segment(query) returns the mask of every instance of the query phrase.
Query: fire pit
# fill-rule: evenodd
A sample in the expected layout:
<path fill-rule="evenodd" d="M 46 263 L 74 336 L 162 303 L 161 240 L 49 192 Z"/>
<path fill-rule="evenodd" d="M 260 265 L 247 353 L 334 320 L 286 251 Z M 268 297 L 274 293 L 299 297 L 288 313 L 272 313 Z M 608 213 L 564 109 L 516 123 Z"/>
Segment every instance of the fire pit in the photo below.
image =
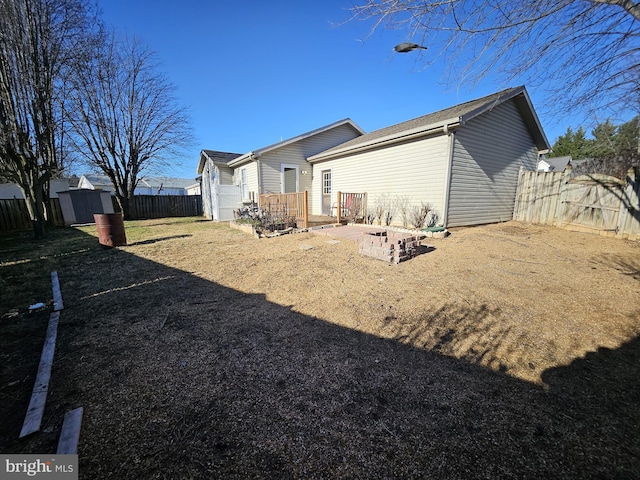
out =
<path fill-rule="evenodd" d="M 416 255 L 420 246 L 420 242 L 426 236 L 421 234 L 411 234 L 389 231 L 373 231 L 371 232 L 363 232 L 359 241 L 359 253 L 368 256 L 391 263 L 398 263 L 408 260 Z"/>

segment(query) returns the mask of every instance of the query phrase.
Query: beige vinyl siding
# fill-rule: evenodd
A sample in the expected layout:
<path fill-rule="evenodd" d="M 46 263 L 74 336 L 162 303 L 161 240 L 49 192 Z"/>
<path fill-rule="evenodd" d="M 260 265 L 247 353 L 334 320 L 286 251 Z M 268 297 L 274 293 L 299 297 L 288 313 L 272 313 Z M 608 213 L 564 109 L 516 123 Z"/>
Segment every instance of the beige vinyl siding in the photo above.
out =
<path fill-rule="evenodd" d="M 236 168 L 234 171 L 234 180 L 233 184 L 237 185 L 241 184 L 242 173 L 241 173 L 243 169 L 246 169 L 247 186 L 247 190 L 249 198 L 243 198 L 242 201 L 247 201 L 251 198 L 252 194 L 255 200 L 257 201 L 258 191 L 258 183 L 257 166 L 255 162 L 251 162 Z"/>
<path fill-rule="evenodd" d="M 321 214 L 321 170 L 332 169 L 332 205 L 336 204 L 337 191 L 358 193 L 367 191 L 369 211 L 373 208 L 379 195 L 389 195 L 392 199 L 397 195 L 408 196 L 412 205 L 419 205 L 421 201 L 431 203 L 438 214 L 442 215 L 447 161 L 449 151 L 448 137 L 444 134 L 424 139 L 395 145 L 314 164 L 313 193 L 311 200 L 311 210 L 313 214 Z M 396 213 L 393 224 L 401 222 L 400 214 Z"/>
<path fill-rule="evenodd" d="M 218 166 L 219 178 L 219 185 L 233 185 L 233 170 L 229 167 L 220 165 Z"/>
<path fill-rule="evenodd" d="M 510 220 L 512 216 L 519 169 L 521 165 L 528 169 L 534 170 L 537 162 L 537 150 L 513 100 L 498 106 L 491 112 L 471 120 L 455 132 L 455 138 L 450 182 L 447 227 L 490 223 Z"/>
<path fill-rule="evenodd" d="M 305 159 L 309 157 L 352 139 L 359 135 L 350 125 L 342 125 L 332 129 L 273 150 L 262 155 L 259 160 L 262 185 L 263 189 L 261 193 L 281 193 L 282 189 L 281 178 L 281 164 L 299 165 L 299 191 L 312 191 L 312 167 Z"/>

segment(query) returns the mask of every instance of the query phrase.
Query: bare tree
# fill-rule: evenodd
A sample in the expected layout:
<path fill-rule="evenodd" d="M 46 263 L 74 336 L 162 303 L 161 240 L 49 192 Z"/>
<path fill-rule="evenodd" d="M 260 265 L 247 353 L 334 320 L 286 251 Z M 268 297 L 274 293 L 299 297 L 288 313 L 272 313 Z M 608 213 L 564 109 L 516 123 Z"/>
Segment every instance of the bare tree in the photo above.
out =
<path fill-rule="evenodd" d="M 175 88 L 159 70 L 159 64 L 153 53 L 138 40 L 120 40 L 112 36 L 94 47 L 94 57 L 78 66 L 78 73 L 72 80 L 73 88 L 66 106 L 72 127 L 76 150 L 85 161 L 109 177 L 115 188 L 115 194 L 126 219 L 135 218 L 132 199 L 135 188 L 143 172 L 167 165 L 191 140 L 187 110 L 178 106 L 174 97 Z"/>
<path fill-rule="evenodd" d="M 518 78 L 533 86 L 546 86 L 555 102 L 569 111 L 579 105 L 592 112 L 599 108 L 627 109 L 630 103 L 640 101 L 640 64 L 638 58 L 640 34 L 640 3 L 629 0 L 362 0 L 352 10 L 352 18 L 373 21 L 373 31 L 380 27 L 406 30 L 407 37 L 429 48 L 429 52 L 422 54 L 427 66 L 436 60 L 439 54 L 445 56 L 451 68 L 449 72 L 457 83 L 478 81 L 490 72 L 501 71 L 506 82 Z"/>
<path fill-rule="evenodd" d="M 58 99 L 58 89 L 64 67 L 77 51 L 75 47 L 86 34 L 89 23 L 87 6 L 83 0 L 0 0 L 0 179 L 16 183 L 23 191 L 28 211 L 33 223 L 36 238 L 41 238 L 46 234 L 45 226 L 49 179 L 59 174 L 61 169 L 56 148 L 56 137 L 60 130 L 60 111 Z"/>

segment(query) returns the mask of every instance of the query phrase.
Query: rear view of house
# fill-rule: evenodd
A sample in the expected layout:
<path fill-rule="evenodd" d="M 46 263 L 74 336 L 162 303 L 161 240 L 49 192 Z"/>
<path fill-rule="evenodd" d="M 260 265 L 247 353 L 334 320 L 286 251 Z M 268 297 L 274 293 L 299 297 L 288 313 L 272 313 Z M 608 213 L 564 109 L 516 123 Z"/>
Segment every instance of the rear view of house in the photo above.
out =
<path fill-rule="evenodd" d="M 312 213 L 321 214 L 336 201 L 336 192 L 368 192 L 368 205 L 375 204 L 377 196 L 404 197 L 412 206 L 430 202 L 438 216 L 442 226 L 458 226 L 490 223 L 511 220 L 520 165 L 535 171 L 539 154 L 548 150 L 549 145 L 525 88 L 517 87 L 366 134 L 308 158 L 314 169 Z"/>
<path fill-rule="evenodd" d="M 512 219 L 520 166 L 535 171 L 540 154 L 547 152 L 550 147 L 525 87 L 520 86 L 368 133 L 364 132 L 348 118 L 284 141 L 240 155 L 202 150 L 198 171 L 202 176 L 203 199 L 215 196 L 214 186 L 235 186 L 229 197 L 233 205 L 258 201 L 260 194 L 307 192 L 310 213 L 314 215 L 332 215 L 336 214 L 337 192 L 367 194 L 367 204 L 371 209 L 380 198 L 402 203 L 409 208 L 429 203 L 437 215 L 438 224 L 449 227 L 500 222 Z M 227 220 L 232 218 L 209 213 L 208 218 Z M 392 223 L 401 223 L 397 211 Z"/>

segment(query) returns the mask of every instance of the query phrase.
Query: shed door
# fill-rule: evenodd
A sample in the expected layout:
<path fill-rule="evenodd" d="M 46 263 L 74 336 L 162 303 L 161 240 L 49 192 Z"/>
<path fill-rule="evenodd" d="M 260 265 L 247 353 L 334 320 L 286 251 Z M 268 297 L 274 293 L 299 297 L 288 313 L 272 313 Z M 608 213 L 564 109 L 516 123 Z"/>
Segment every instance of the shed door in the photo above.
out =
<path fill-rule="evenodd" d="M 321 206 L 323 215 L 331 215 L 331 201 L 332 185 L 331 170 L 324 170 L 321 172 L 322 178 L 322 193 Z"/>

